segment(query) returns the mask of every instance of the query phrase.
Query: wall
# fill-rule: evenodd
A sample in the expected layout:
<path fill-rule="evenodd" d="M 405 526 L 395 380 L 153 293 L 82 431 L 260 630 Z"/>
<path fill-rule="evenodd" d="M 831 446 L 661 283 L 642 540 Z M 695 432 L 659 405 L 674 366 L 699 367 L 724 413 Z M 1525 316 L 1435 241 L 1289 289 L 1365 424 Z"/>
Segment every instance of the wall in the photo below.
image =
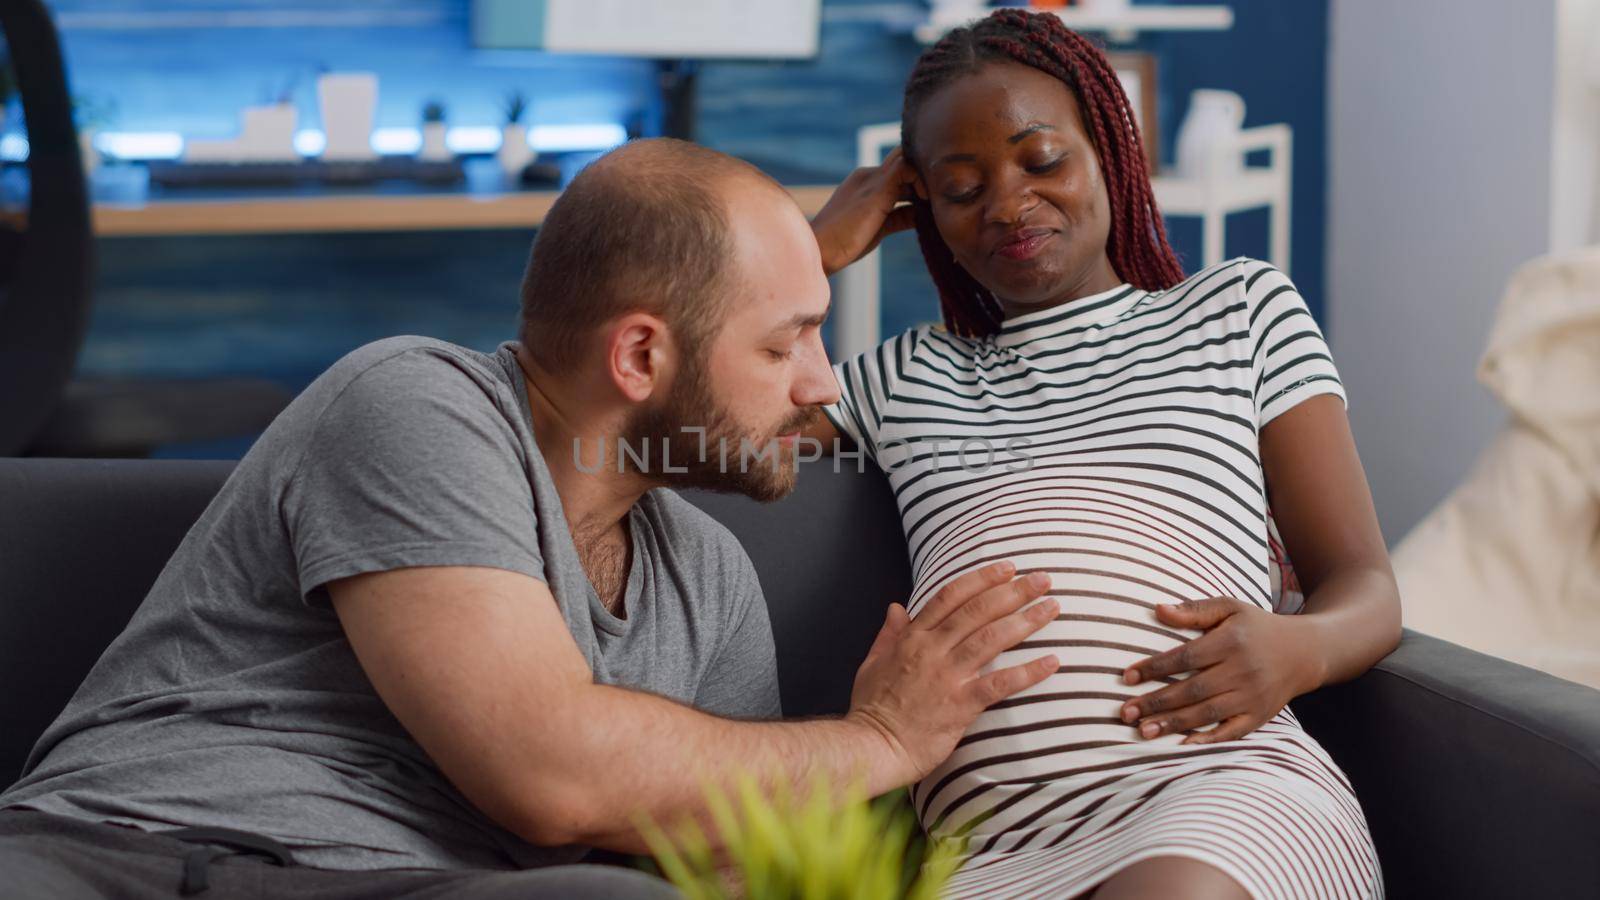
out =
<path fill-rule="evenodd" d="M 1449 0 L 1334 0 L 1331 11 L 1329 130 L 1330 136 L 1329 323 L 1333 348 L 1351 396 L 1350 414 L 1387 538 L 1395 542 L 1459 482 L 1504 416 L 1499 406 L 1474 380 L 1475 366 L 1503 286 L 1517 265 L 1543 252 L 1549 243 L 1554 0 L 1520 0 L 1516 3 Z"/>
<path fill-rule="evenodd" d="M 1557 0 L 1557 38 L 1551 186 L 1551 251 L 1568 250 L 1600 242 L 1600 4 L 1592 0 Z"/>

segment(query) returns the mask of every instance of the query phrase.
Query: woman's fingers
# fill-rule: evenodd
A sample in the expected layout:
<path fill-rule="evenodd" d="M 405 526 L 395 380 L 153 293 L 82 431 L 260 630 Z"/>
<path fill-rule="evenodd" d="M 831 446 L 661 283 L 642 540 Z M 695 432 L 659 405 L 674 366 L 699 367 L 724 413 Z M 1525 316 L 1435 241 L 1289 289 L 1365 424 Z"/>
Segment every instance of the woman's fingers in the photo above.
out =
<path fill-rule="evenodd" d="M 914 228 L 915 224 L 914 209 L 908 205 L 901 205 L 892 210 L 885 220 L 884 224 L 880 230 L 878 241 L 889 235 Z"/>
<path fill-rule="evenodd" d="M 1249 714 L 1240 714 L 1224 720 L 1216 727 L 1211 730 L 1188 735 L 1180 744 L 1203 744 L 1238 739 L 1248 734 L 1261 723 Z"/>
<path fill-rule="evenodd" d="M 1219 683 L 1219 675 L 1214 672 L 1195 675 L 1129 701 L 1122 708 L 1121 717 L 1124 722 L 1132 723 L 1153 715 L 1195 705 L 1203 702 L 1217 694 L 1225 692 L 1225 688 Z"/>
<path fill-rule="evenodd" d="M 1139 724 L 1139 734 L 1142 738 L 1151 739 L 1164 735 L 1191 731 L 1247 713 L 1242 697 L 1234 692 L 1209 698 L 1199 703 L 1148 718 Z"/>
<path fill-rule="evenodd" d="M 1226 659 L 1235 644 L 1233 636 L 1225 631 L 1213 630 L 1165 652 L 1147 658 L 1129 667 L 1124 674 L 1124 683 L 1132 685 L 1167 676 L 1196 670 Z"/>

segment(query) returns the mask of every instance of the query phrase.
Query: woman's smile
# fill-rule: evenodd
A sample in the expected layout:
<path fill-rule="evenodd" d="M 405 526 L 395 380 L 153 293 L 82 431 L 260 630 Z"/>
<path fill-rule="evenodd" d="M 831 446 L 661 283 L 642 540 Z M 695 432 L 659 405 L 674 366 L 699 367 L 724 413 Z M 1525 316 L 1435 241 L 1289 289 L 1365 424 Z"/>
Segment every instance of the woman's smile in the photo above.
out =
<path fill-rule="evenodd" d="M 1026 261 L 1035 258 L 1055 235 L 1052 230 L 1041 228 L 1026 228 L 1008 233 L 996 246 L 993 253 L 1013 261 Z"/>

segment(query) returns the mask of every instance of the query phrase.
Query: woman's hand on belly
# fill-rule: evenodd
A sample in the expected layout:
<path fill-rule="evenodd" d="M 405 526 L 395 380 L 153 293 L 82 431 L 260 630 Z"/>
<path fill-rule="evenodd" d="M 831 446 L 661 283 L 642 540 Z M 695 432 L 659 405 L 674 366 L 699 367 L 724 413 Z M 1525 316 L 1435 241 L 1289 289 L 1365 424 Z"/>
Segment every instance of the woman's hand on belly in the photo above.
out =
<path fill-rule="evenodd" d="M 1243 737 L 1277 715 L 1289 701 L 1320 683 L 1311 631 L 1297 617 L 1272 613 L 1230 596 L 1157 606 L 1157 616 L 1168 625 L 1204 630 L 1204 634 L 1175 648 L 1132 665 L 1124 674 L 1125 683 L 1138 684 L 1155 678 L 1192 672 L 1186 679 L 1126 702 L 1121 717 L 1128 723 L 1138 722 L 1140 735 L 1146 738 L 1188 732 L 1220 722 L 1215 729 L 1186 737 L 1181 743 L 1207 743 Z"/>

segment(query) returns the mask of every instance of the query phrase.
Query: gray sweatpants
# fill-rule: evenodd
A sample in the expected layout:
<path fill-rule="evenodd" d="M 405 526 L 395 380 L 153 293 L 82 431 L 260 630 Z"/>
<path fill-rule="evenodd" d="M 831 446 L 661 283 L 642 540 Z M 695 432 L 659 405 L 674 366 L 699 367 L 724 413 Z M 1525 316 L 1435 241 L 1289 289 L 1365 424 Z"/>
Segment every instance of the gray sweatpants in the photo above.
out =
<path fill-rule="evenodd" d="M 511 900 L 515 898 L 617 898 L 621 900 L 665 900 L 681 896 L 668 884 L 643 873 L 612 866 L 575 865 L 518 871 L 444 871 L 415 869 L 339 871 L 276 864 L 270 852 L 247 851 L 203 837 L 185 840 L 135 829 L 28 810 L 0 810 L 0 896 L 22 900 L 101 898 L 151 900 L 195 896 L 208 900 L 293 897 L 320 900 L 463 898 L 470 900 Z"/>

